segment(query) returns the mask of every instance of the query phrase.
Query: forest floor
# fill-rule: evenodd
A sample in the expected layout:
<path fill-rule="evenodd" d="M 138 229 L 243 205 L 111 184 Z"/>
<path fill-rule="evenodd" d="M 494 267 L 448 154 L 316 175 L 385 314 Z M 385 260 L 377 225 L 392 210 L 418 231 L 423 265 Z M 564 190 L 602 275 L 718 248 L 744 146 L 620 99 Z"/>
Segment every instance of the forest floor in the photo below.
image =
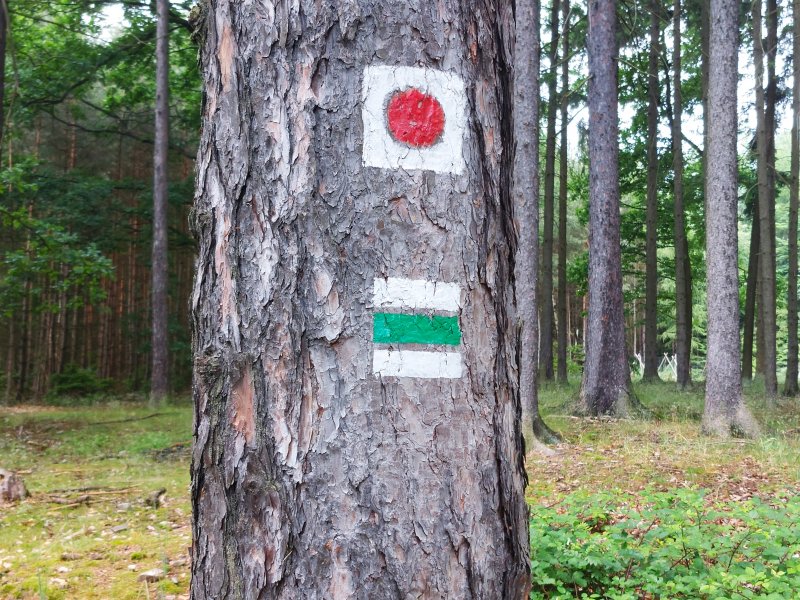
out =
<path fill-rule="evenodd" d="M 190 529 L 189 474 L 192 410 L 187 400 L 153 411 L 141 403 L 116 400 L 82 408 L 30 407 L 0 408 L 0 467 L 21 472 L 32 496 L 18 505 L 0 507 L 0 599 L 188 599 Z M 702 392 L 677 393 L 670 384 L 637 386 L 637 393 L 655 415 L 651 421 L 618 421 L 579 419 L 566 415 L 564 407 L 577 388 L 545 387 L 540 398 L 547 422 L 566 440 L 553 456 L 528 455 L 528 498 L 533 514 L 599 491 L 637 496 L 653 490 L 704 489 L 707 501 L 738 502 L 757 496 L 800 492 L 800 407 L 796 401 L 781 400 L 776 410 L 767 412 L 756 388 L 748 390 L 749 403 L 764 425 L 765 436 L 755 441 L 720 441 L 700 436 L 698 423 L 702 408 Z M 161 490 L 166 490 L 155 507 L 151 499 Z"/>

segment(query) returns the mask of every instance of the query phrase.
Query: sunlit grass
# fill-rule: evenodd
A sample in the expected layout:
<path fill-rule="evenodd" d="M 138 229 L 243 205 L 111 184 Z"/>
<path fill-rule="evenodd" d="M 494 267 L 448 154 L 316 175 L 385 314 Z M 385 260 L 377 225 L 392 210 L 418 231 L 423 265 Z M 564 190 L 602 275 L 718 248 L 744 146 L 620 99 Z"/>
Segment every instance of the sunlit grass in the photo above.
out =
<path fill-rule="evenodd" d="M 191 544 L 189 525 L 189 477 L 186 452 L 172 456 L 176 444 L 188 444 L 191 439 L 191 407 L 185 402 L 153 411 L 137 403 L 77 408 L 43 408 L 0 411 L 0 462 L 4 468 L 21 472 L 33 497 L 0 513 L 0 598 L 103 599 L 156 598 L 185 593 L 188 588 L 188 548 Z M 147 584 L 136 579 L 141 572 L 166 565 L 167 576 L 159 582 Z M 146 498 L 161 488 L 166 489 L 163 506 L 155 508 L 146 504 Z M 167 448 L 162 461 L 156 452 Z"/>
<path fill-rule="evenodd" d="M 192 417 L 191 405 L 185 400 L 157 410 L 148 409 L 144 403 L 109 402 L 85 407 L 0 409 L 0 466 L 21 472 L 33 496 L 28 501 L 0 510 L 0 598 L 115 599 L 185 597 L 188 589 L 188 548 L 191 542 L 188 455 Z M 800 407 L 797 400 L 780 399 L 774 408 L 768 407 L 758 382 L 745 386 L 747 402 L 763 427 L 764 435 L 757 440 L 719 440 L 699 434 L 703 402 L 702 386 L 682 393 L 672 384 L 635 384 L 635 391 L 654 416 L 649 420 L 580 419 L 569 414 L 570 402 L 577 396 L 579 380 L 566 387 L 543 385 L 539 399 L 545 421 L 566 440 L 553 457 L 528 453 L 528 502 L 539 507 L 554 506 L 596 493 L 642 496 L 660 490 L 698 488 L 710 502 L 733 505 L 753 496 L 768 497 L 788 489 L 797 492 L 800 475 Z M 136 579 L 141 572 L 166 565 L 166 578 L 148 585 Z M 144 500 L 161 487 L 167 490 L 165 505 L 154 509 Z M 69 501 L 90 493 L 89 503 Z"/>

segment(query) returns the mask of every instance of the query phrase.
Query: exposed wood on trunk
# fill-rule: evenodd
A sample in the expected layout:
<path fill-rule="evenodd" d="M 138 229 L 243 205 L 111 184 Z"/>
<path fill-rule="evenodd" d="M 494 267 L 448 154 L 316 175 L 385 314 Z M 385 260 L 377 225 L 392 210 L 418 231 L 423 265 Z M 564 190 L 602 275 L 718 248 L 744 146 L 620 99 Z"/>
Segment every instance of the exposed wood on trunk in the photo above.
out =
<path fill-rule="evenodd" d="M 702 425 L 704 433 L 720 436 L 754 435 L 758 427 L 743 402 L 740 365 L 737 208 L 738 204 L 737 117 L 737 94 L 739 34 L 737 0 L 711 0 L 710 30 L 709 121 L 715 125 L 709 132 L 706 179 L 707 201 L 706 227 L 707 305 L 708 324 L 705 404 Z"/>
<path fill-rule="evenodd" d="M 8 503 L 13 503 L 21 501 L 28 497 L 28 492 L 22 478 L 16 473 L 0 468 L 0 505 Z"/>
<path fill-rule="evenodd" d="M 608 414 L 622 416 L 638 412 L 642 407 L 631 391 L 624 325 L 620 239 L 620 206 L 618 170 L 618 101 L 617 78 L 616 3 L 612 0 L 597 0 L 589 4 L 589 32 L 588 36 L 589 78 L 588 104 L 589 108 L 589 191 L 590 197 L 588 311 L 586 330 L 585 361 L 578 411 L 585 414 L 599 415 Z"/>
<path fill-rule="evenodd" d="M 512 62 L 514 33 L 511 5 L 503 0 L 383 3 L 373 2 L 276 4 L 210 0 L 202 53 L 205 93 L 193 225 L 200 244 L 192 306 L 194 360 L 195 438 L 192 466 L 193 537 L 191 598 L 331 599 L 360 598 L 526 598 L 529 587 L 529 547 L 518 372 L 520 345 L 514 276 L 517 236 L 512 180 L 514 141 Z M 397 96 L 396 77 L 418 77 L 425 81 L 463 81 L 450 122 L 464 109 L 463 149 L 419 168 L 364 167 L 381 156 L 363 154 L 365 135 L 387 136 L 388 110 Z M 407 281 L 434 306 L 448 307 L 462 337 L 454 351 L 464 363 L 460 377 L 423 379 L 385 374 L 392 368 L 428 368 L 430 363 L 375 363 L 376 306 L 406 301 L 389 286 Z M 533 23 L 533 5 L 518 3 L 517 16 Z M 379 114 L 361 112 L 377 103 Z"/>

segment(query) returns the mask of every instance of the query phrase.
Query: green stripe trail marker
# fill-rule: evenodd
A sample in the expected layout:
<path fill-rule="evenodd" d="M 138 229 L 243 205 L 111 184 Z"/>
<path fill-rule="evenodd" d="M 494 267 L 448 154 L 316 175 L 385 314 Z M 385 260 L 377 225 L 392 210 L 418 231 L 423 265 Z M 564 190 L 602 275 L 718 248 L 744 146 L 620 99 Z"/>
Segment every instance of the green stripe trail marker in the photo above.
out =
<path fill-rule="evenodd" d="M 404 344 L 459 345 L 461 341 L 461 333 L 458 322 L 458 316 L 434 316 L 411 314 L 375 313 L 373 326 L 374 342 L 384 344 Z"/>

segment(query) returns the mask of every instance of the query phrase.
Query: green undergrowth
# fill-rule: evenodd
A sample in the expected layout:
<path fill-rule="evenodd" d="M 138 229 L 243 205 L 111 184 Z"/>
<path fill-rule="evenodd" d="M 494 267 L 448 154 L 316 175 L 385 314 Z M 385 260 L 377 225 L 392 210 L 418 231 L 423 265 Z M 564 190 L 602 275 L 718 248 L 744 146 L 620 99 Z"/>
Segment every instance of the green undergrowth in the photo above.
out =
<path fill-rule="evenodd" d="M 795 597 L 800 584 L 800 497 L 788 494 L 776 495 L 766 501 L 757 497 L 735 502 L 708 502 L 703 491 L 696 489 L 678 489 L 667 492 L 645 491 L 634 494 L 603 492 L 589 494 L 582 492 L 570 495 L 554 506 L 533 506 L 531 517 L 531 556 L 533 591 L 530 598 L 611 598 L 615 599 L 664 598 L 706 599 L 759 598 L 780 600 Z"/>
<path fill-rule="evenodd" d="M 577 387 L 544 386 L 539 396 L 545 422 L 564 436 L 565 442 L 552 456 L 528 455 L 532 583 L 532 598 L 583 598 L 636 599 L 667 598 L 720 600 L 733 598 L 796 599 L 800 585 L 800 447 L 799 441 L 800 407 L 795 399 L 781 399 L 772 407 L 762 399 L 760 386 L 756 383 L 745 386 L 746 402 L 760 423 L 764 434 L 756 440 L 720 440 L 701 435 L 699 423 L 703 404 L 702 388 L 680 393 L 670 384 L 634 385 L 634 390 L 654 416 L 648 420 L 577 419 L 564 410 L 577 393 Z"/>

